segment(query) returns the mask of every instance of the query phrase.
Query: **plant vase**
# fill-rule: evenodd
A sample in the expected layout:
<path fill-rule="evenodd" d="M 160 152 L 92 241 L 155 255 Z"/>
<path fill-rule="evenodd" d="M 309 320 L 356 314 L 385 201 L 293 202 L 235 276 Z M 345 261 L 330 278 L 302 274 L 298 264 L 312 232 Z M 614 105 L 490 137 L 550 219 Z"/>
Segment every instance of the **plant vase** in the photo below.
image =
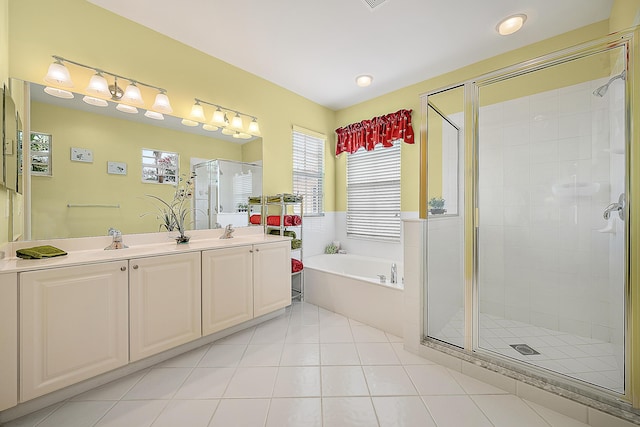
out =
<path fill-rule="evenodd" d="M 175 238 L 177 244 L 185 244 L 189 242 L 190 238 L 191 237 L 183 234 L 180 235 Z"/>

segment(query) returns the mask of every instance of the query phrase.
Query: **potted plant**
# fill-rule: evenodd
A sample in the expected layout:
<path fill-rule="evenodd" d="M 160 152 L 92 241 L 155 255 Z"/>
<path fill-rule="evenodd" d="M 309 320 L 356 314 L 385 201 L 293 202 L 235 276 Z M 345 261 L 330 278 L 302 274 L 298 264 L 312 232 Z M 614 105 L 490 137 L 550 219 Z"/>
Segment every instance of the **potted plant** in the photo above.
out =
<path fill-rule="evenodd" d="M 172 200 L 168 202 L 155 195 L 148 194 L 146 195 L 160 203 L 157 207 L 156 217 L 160 222 L 159 230 L 164 229 L 167 231 L 177 231 L 179 234 L 175 239 L 177 243 L 188 243 L 190 238 L 185 233 L 187 224 L 185 223 L 189 213 L 192 211 L 190 200 L 193 194 L 193 176 L 184 182 L 182 176 L 176 185 L 176 189 Z"/>
<path fill-rule="evenodd" d="M 167 170 L 173 167 L 173 161 L 171 157 L 167 156 L 160 158 L 157 162 L 158 183 L 163 183 L 164 181 L 165 174 Z"/>
<path fill-rule="evenodd" d="M 445 201 L 446 200 L 440 197 L 433 197 L 428 201 L 429 209 L 430 213 L 434 215 L 438 214 L 442 214 L 446 213 L 446 209 L 444 209 Z"/>

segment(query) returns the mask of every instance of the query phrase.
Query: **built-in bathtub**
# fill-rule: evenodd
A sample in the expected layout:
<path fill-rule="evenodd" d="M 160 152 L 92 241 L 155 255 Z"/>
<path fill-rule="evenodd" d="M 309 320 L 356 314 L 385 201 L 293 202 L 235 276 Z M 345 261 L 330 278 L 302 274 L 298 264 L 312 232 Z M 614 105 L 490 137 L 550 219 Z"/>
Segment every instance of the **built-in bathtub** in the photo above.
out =
<path fill-rule="evenodd" d="M 403 337 L 403 265 L 399 262 L 383 259 L 347 254 L 333 254 L 331 255 L 320 255 L 304 258 L 304 270 L 305 301 L 398 336 Z M 391 269 L 394 262 L 397 267 L 397 283 L 391 283 Z M 386 277 L 385 283 L 381 283 L 380 274 Z"/>

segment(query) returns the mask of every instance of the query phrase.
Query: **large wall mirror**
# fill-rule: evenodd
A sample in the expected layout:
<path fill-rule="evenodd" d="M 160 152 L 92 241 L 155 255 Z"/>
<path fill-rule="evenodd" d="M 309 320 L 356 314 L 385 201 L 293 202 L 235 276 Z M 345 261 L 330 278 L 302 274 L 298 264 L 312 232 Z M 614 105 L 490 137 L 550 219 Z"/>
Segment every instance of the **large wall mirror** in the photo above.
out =
<path fill-rule="evenodd" d="M 126 234 L 159 231 L 160 222 L 156 217 L 157 206 L 150 194 L 170 201 L 175 191 L 175 183 L 168 179 L 161 183 L 148 176 L 145 156 L 150 152 L 173 156 L 176 160 L 173 171 L 179 179 L 188 179 L 195 164 L 212 159 L 221 159 L 262 165 L 262 139 L 255 137 L 249 140 L 242 140 L 210 133 L 199 127 L 192 128 L 181 125 L 178 117 L 166 116 L 164 121 L 150 119 L 141 114 L 129 114 L 114 110 L 116 105 L 109 102 L 108 107 L 97 107 L 82 102 L 82 95 L 76 93 L 73 99 L 60 99 L 46 94 L 42 85 L 28 82 L 30 89 L 30 137 L 24 136 L 25 156 L 30 156 L 31 232 L 31 239 L 67 238 L 106 235 L 109 228 L 114 227 Z"/>

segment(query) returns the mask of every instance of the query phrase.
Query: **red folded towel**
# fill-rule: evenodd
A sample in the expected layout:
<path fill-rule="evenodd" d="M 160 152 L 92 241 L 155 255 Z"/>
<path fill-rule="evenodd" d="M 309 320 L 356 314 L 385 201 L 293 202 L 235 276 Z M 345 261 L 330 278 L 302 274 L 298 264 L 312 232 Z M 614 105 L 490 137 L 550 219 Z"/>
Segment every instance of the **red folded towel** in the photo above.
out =
<path fill-rule="evenodd" d="M 303 270 L 303 263 L 300 261 L 296 259 L 292 258 L 291 261 L 291 272 L 294 273 Z"/>
<path fill-rule="evenodd" d="M 298 226 L 302 224 L 302 220 L 300 216 L 296 215 L 284 215 L 284 226 Z M 280 216 L 275 215 L 267 216 L 267 225 L 276 226 L 280 226 Z"/>
<path fill-rule="evenodd" d="M 259 225 L 261 222 L 261 215 L 257 214 L 255 214 L 250 216 L 250 223 L 253 224 Z"/>

